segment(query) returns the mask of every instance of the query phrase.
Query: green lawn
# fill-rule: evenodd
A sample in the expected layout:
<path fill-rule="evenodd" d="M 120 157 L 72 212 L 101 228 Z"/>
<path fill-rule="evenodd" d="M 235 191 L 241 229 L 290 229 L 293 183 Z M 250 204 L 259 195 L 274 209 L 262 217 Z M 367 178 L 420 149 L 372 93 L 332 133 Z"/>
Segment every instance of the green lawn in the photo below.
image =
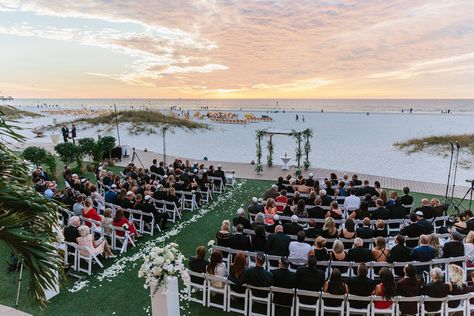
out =
<path fill-rule="evenodd" d="M 271 181 L 249 180 L 239 180 L 239 187 L 233 191 L 228 191 L 225 195 L 215 199 L 213 203 L 203 209 L 201 216 L 197 211 L 193 213 L 185 212 L 181 223 L 171 229 L 172 236 L 169 236 L 170 230 L 157 234 L 153 238 L 145 237 L 138 243 L 136 248 L 130 249 L 125 256 L 105 262 L 105 269 L 94 268 L 93 274 L 85 279 L 88 284 L 80 290 L 73 293 L 69 291 L 74 286 L 76 279 L 70 277 L 62 285 L 60 294 L 52 299 L 51 303 L 42 308 L 27 295 L 27 289 L 28 271 L 25 275 L 18 309 L 36 315 L 148 315 L 147 310 L 150 305 L 149 291 L 143 288 L 143 280 L 136 276 L 141 263 L 140 256 L 133 256 L 143 252 L 144 248 L 152 244 L 161 245 L 171 242 L 177 242 L 187 258 L 193 254 L 196 247 L 200 245 L 206 245 L 209 240 L 214 238 L 222 220 L 231 218 L 239 206 L 247 206 L 252 196 L 260 196 L 270 185 Z M 6 274 L 6 263 L 9 257 L 9 252 L 6 246 L 0 243 L 0 256 L 4 265 L 0 272 L 0 304 L 14 306 L 18 277 L 18 272 Z M 186 315 L 221 315 L 223 311 L 213 308 L 203 307 L 195 303 L 181 303 Z M 105 277 L 101 282 L 99 279 L 104 271 L 111 272 L 111 265 L 118 262 L 123 264 L 124 272 L 111 277 Z M 423 197 L 433 197 L 423 194 L 413 193 L 416 202 Z M 194 216 L 193 221 L 189 220 Z"/>

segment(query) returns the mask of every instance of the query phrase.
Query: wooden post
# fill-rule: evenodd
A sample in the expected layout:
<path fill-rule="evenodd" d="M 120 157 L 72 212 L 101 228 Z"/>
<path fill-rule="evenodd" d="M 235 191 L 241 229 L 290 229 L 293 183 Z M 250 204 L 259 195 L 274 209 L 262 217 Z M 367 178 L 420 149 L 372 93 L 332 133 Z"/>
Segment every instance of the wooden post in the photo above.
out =
<path fill-rule="evenodd" d="M 302 154 L 301 149 L 301 133 L 299 133 L 298 142 L 298 150 L 300 154 L 298 156 L 298 168 L 300 168 L 301 152 Z"/>

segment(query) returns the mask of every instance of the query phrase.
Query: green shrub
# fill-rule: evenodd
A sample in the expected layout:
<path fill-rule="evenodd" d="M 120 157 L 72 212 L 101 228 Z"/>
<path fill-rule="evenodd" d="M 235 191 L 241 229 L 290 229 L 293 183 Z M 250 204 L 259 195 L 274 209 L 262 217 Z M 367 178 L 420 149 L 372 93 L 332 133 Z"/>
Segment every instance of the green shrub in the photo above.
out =
<path fill-rule="evenodd" d="M 22 157 L 27 160 L 30 161 L 36 165 L 36 167 L 37 167 L 44 162 L 45 162 L 47 157 L 48 153 L 44 148 L 32 146 L 25 149 L 22 154 Z"/>

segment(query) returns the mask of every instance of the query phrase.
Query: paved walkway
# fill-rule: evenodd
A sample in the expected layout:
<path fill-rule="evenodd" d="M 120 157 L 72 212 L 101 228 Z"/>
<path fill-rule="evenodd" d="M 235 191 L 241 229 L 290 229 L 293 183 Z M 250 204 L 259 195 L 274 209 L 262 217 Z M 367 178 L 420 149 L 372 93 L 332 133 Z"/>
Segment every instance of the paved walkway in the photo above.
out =
<path fill-rule="evenodd" d="M 372 185 L 375 180 L 380 182 L 382 187 L 396 189 L 401 189 L 405 186 L 408 186 L 412 192 L 416 192 L 425 193 L 429 195 L 435 195 L 444 196 L 446 191 L 446 185 L 442 184 L 427 182 L 401 179 L 367 174 L 346 170 L 340 170 L 316 168 L 311 168 L 303 172 L 306 177 L 309 172 L 313 172 L 316 178 L 322 178 L 329 177 L 330 173 L 336 173 L 341 179 L 344 174 L 350 175 L 357 173 L 361 180 L 368 179 Z M 196 162 L 208 165 L 212 164 L 215 166 L 220 163 L 224 170 L 235 170 L 237 177 L 250 179 L 275 180 L 280 176 L 285 176 L 290 172 L 281 170 L 282 165 L 275 165 L 269 168 L 264 165 L 262 174 L 255 173 L 255 166 L 248 163 L 227 162 L 207 161 L 189 159 L 192 163 Z M 142 162 L 147 169 L 151 164 L 152 160 L 156 158 L 159 162 L 163 160 L 162 154 L 149 151 L 145 151 L 137 149 L 136 152 L 137 155 L 133 162 L 140 167 Z M 454 196 L 460 198 L 464 196 L 468 189 L 468 186 L 456 186 Z M 117 165 L 120 166 L 125 166 L 132 160 L 132 153 L 130 153 L 130 157 L 122 159 Z M 37 143 L 36 146 L 42 146 L 48 150 L 52 151 L 54 146 L 47 143 Z M 176 157 L 167 155 L 167 163 L 171 163 Z M 187 158 L 180 157 L 181 160 L 186 160 Z M 451 194 L 451 186 L 449 190 Z"/>
<path fill-rule="evenodd" d="M 15 309 L 14 308 L 2 305 L 0 305 L 0 315 L 5 316 L 31 316 L 31 315 Z"/>

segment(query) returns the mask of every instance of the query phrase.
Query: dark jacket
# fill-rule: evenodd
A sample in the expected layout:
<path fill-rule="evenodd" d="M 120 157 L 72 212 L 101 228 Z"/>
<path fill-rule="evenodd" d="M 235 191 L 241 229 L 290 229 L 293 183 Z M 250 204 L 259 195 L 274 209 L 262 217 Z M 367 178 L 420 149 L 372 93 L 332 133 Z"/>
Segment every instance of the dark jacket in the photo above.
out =
<path fill-rule="evenodd" d="M 421 286 L 417 279 L 414 283 L 410 278 L 403 278 L 396 283 L 397 296 L 398 295 L 406 297 L 410 297 L 419 296 L 421 292 Z M 407 302 L 405 303 L 400 303 L 399 305 L 400 309 L 403 314 L 417 314 L 417 302 Z"/>
<path fill-rule="evenodd" d="M 392 219 L 401 219 L 405 218 L 406 214 L 406 210 L 404 206 L 400 205 L 393 205 L 388 207 L 389 213 L 389 218 Z"/>
<path fill-rule="evenodd" d="M 277 287 L 292 289 L 296 287 L 296 273 L 292 272 L 287 269 L 283 269 L 279 268 L 271 271 L 273 275 L 273 285 Z M 291 306 L 293 302 L 293 295 L 280 293 L 275 293 L 273 297 L 273 302 L 279 305 Z"/>
<path fill-rule="evenodd" d="M 324 273 L 320 270 L 313 268 L 311 268 L 304 266 L 297 268 L 296 277 L 296 287 L 299 289 L 317 292 L 321 290 L 325 281 L 325 277 Z M 315 304 L 318 298 L 308 297 L 301 297 L 300 300 L 303 304 Z"/>
<path fill-rule="evenodd" d="M 249 220 L 247 218 L 240 216 L 233 218 L 233 225 L 236 226 L 240 224 L 242 224 L 245 230 L 246 229 L 251 229 L 251 224 Z"/>
<path fill-rule="evenodd" d="M 315 206 L 315 207 L 308 208 L 307 211 L 308 217 L 311 218 L 324 219 L 327 212 L 327 210 L 325 210 L 319 206 Z"/>
<path fill-rule="evenodd" d="M 236 249 L 244 251 L 248 251 L 252 249 L 251 244 L 249 237 L 245 235 L 238 233 L 236 233 L 230 236 L 229 245 L 232 249 Z"/>
<path fill-rule="evenodd" d="M 284 225 L 284 233 L 290 235 L 297 235 L 299 231 L 303 230 L 303 227 L 301 226 L 297 223 L 289 223 Z"/>
<path fill-rule="evenodd" d="M 275 233 L 268 236 L 265 248 L 267 254 L 275 255 L 280 256 L 288 256 L 289 254 L 289 249 L 288 251 L 289 244 L 291 240 L 290 237 L 283 233 Z"/>
<path fill-rule="evenodd" d="M 374 238 L 374 232 L 375 234 L 374 230 L 369 227 L 362 227 L 356 229 L 356 233 L 357 237 L 364 239 Z"/>
<path fill-rule="evenodd" d="M 435 282 L 432 282 L 423 286 L 421 290 L 421 294 L 424 295 L 435 298 L 445 298 L 449 293 L 449 285 L 439 281 Z M 427 302 L 426 301 L 425 306 L 426 311 L 430 312 L 437 311 L 441 308 L 441 302 Z"/>
<path fill-rule="evenodd" d="M 194 257 L 190 257 L 189 261 L 188 266 L 191 271 L 199 273 L 203 273 L 206 272 L 206 266 L 207 266 L 209 262 L 207 260 L 203 259 L 197 259 L 197 258 L 193 256 Z M 191 276 L 191 282 L 196 283 L 203 284 L 204 281 L 205 280 L 197 277 Z"/>
<path fill-rule="evenodd" d="M 256 214 L 264 211 L 264 206 L 260 204 L 252 204 L 248 207 L 247 211 L 251 214 Z"/>
<path fill-rule="evenodd" d="M 444 244 L 443 249 L 443 258 L 459 257 L 464 256 L 464 245 L 462 242 L 458 241 L 449 241 Z M 456 262 L 455 264 L 462 266 L 462 262 Z"/>
<path fill-rule="evenodd" d="M 370 218 L 373 220 L 381 219 L 385 220 L 389 218 L 389 212 L 386 208 L 382 207 L 379 207 L 373 211 Z"/>
<path fill-rule="evenodd" d="M 350 261 L 359 263 L 364 262 L 370 262 L 372 259 L 372 255 L 369 249 L 368 249 L 364 247 L 359 247 L 355 248 L 352 248 L 348 250 L 348 256 L 347 260 Z"/>
<path fill-rule="evenodd" d="M 423 213 L 425 219 L 429 219 L 434 217 L 436 216 L 436 212 L 434 208 L 430 206 L 423 206 L 416 209 L 415 208 L 415 212 L 420 211 Z"/>
<path fill-rule="evenodd" d="M 354 295 L 363 296 L 370 296 L 374 290 L 376 285 L 376 281 L 368 278 L 364 277 L 355 276 L 347 279 L 347 284 L 349 289 L 349 293 Z M 363 308 L 367 307 L 368 303 L 360 301 L 351 301 L 350 303 L 351 307 L 359 308 Z"/>
<path fill-rule="evenodd" d="M 411 252 L 410 248 L 409 248 L 404 245 L 396 244 L 390 251 L 389 255 L 388 262 L 392 263 L 395 262 L 407 262 L 411 261 Z M 404 276 L 403 267 L 396 267 L 395 270 L 395 274 L 399 276 Z"/>
<path fill-rule="evenodd" d="M 419 237 L 422 233 L 422 227 L 416 223 L 412 223 L 407 226 L 403 227 L 400 231 L 400 234 L 409 237 Z M 418 240 L 414 240 L 410 241 L 407 241 L 406 244 L 408 247 L 413 248 L 417 246 L 418 244 Z"/>
<path fill-rule="evenodd" d="M 252 267 L 254 268 L 247 269 L 242 276 L 241 282 L 252 286 L 259 287 L 270 287 L 273 283 L 273 274 L 262 267 Z M 267 292 L 265 291 L 254 291 L 255 296 L 265 296 Z"/>

